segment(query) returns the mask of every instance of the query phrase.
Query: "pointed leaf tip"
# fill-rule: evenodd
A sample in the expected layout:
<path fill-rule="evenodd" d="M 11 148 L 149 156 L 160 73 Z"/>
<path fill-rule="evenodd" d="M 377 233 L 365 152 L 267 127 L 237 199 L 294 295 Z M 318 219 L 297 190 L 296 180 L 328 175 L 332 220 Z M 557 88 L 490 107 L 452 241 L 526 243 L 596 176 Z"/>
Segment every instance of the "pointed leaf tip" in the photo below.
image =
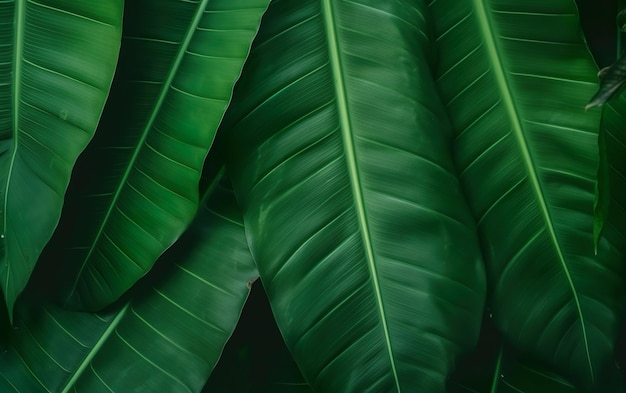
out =
<path fill-rule="evenodd" d="M 600 81 L 598 90 L 591 99 L 589 103 L 585 106 L 585 110 L 588 110 L 589 108 L 602 105 L 618 94 L 622 87 L 626 81 L 626 58 L 623 53 L 618 60 L 611 66 L 602 68 L 598 73 Z"/>

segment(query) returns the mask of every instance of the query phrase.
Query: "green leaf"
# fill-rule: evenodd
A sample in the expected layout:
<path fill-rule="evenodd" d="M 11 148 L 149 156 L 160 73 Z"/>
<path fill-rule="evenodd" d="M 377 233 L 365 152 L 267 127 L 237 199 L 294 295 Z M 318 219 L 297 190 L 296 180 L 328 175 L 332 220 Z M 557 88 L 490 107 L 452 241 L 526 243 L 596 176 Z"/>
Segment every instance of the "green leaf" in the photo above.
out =
<path fill-rule="evenodd" d="M 598 76 L 600 80 L 600 85 L 598 90 L 585 107 L 587 109 L 597 106 L 601 106 L 613 97 L 619 94 L 626 79 L 626 53 L 623 53 L 613 65 L 606 67 L 599 71 Z"/>
<path fill-rule="evenodd" d="M 624 242 L 624 237 L 605 225 L 607 239 L 618 239 L 618 243 L 600 239 L 598 254 L 594 254 L 593 227 L 594 186 L 598 167 L 598 113 L 583 111 L 584 103 L 593 92 L 595 67 L 582 38 L 575 5 L 571 0 L 475 1 L 432 0 L 429 7 L 434 17 L 439 59 L 435 76 L 455 132 L 455 157 L 463 184 L 478 224 L 491 290 L 491 305 L 495 322 L 507 341 L 515 347 L 555 367 L 583 389 L 601 392 L 605 374 L 614 373 L 613 355 L 619 324 L 618 313 L 624 290 L 623 250 L 615 245 Z"/>
<path fill-rule="evenodd" d="M 177 239 L 191 220 L 198 206 L 198 184 L 203 164 L 259 25 L 261 17 L 270 0 L 202 0 L 197 2 L 174 0 L 145 0 L 129 2 L 125 11 L 125 26 L 119 71 L 114 82 L 114 89 L 97 135 L 78 166 L 67 203 L 69 207 L 52 249 L 64 249 L 50 263 L 64 260 L 62 298 L 65 305 L 73 309 L 98 310 L 114 301 L 150 269 L 158 256 Z"/>
<path fill-rule="evenodd" d="M 106 99 L 115 69 L 120 43 L 123 2 L 119 0 L 102 0 L 97 3 L 62 0 L 46 0 L 38 1 L 14 0 L 0 3 L 0 166 L 0 281 L 10 318 L 17 297 L 25 287 L 41 251 L 50 238 L 58 222 L 65 193 L 75 161 L 94 133 Z"/>
<path fill-rule="evenodd" d="M 319 392 L 439 392 L 445 389 L 445 382 L 457 355 L 472 349 L 478 334 L 486 284 L 473 222 L 463 199 L 448 148 L 450 131 L 432 81 L 429 64 L 432 55 L 424 6 L 412 1 L 323 1 L 281 0 L 270 5 L 222 128 L 230 140 L 229 170 L 242 208 L 253 253 L 279 327 L 289 348 L 312 389 Z"/>
<path fill-rule="evenodd" d="M 36 300 L 17 304 L 15 327 L 7 350 L 0 355 L 0 391 L 29 393 L 46 392 L 121 392 L 149 393 L 160 392 L 199 392 L 206 381 L 237 321 L 253 280 L 258 276 L 248 249 L 240 215 L 231 191 L 219 186 L 187 232 L 160 260 L 157 268 L 142 281 L 143 291 L 134 292 L 131 300 L 117 305 L 112 310 L 99 314 L 66 311 L 49 304 L 39 305 Z"/>

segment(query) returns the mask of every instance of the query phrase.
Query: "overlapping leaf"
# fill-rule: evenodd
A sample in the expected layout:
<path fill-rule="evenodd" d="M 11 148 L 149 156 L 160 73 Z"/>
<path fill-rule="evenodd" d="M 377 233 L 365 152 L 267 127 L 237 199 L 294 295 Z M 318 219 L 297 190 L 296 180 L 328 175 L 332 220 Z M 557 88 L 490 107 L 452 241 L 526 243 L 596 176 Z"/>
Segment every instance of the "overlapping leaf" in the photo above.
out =
<path fill-rule="evenodd" d="M 151 268 L 158 256 L 178 238 L 193 216 L 198 204 L 198 183 L 203 162 L 227 105 L 264 11 L 269 0 L 146 0 L 126 2 L 125 26 L 119 72 L 97 136 L 78 166 L 63 224 L 52 250 L 66 249 L 65 253 L 54 253 L 55 264 L 62 259 L 63 303 L 72 308 L 97 310 L 114 301 Z"/>
<path fill-rule="evenodd" d="M 0 282 L 10 317 L 16 299 L 27 283 L 33 268 L 44 246 L 50 238 L 58 222 L 65 193 L 75 161 L 94 133 L 108 94 L 118 55 L 120 44 L 123 0 L 102 0 L 96 4 L 63 0 L 46 0 L 38 1 L 16 0 L 0 2 Z"/>
<path fill-rule="evenodd" d="M 455 158 L 478 225 L 492 289 L 491 301 L 494 319 L 505 337 L 518 348 L 559 368 L 581 387 L 591 391 L 609 391 L 610 387 L 601 387 L 613 369 L 613 352 L 619 324 L 618 311 L 623 290 L 623 252 L 611 241 L 601 240 L 595 256 L 592 236 L 594 191 L 598 158 L 597 136 L 599 121 L 597 111 L 584 112 L 584 106 L 595 91 L 595 66 L 584 44 L 574 3 L 568 0 L 532 1 L 432 0 L 429 7 L 434 17 L 439 56 L 436 76 L 439 88 L 455 131 Z M 623 240 L 614 232 L 606 238 Z"/>
<path fill-rule="evenodd" d="M 626 98 L 622 95 L 603 107 L 602 114 L 601 132 L 604 139 L 604 148 L 600 151 L 607 164 L 602 169 L 606 170 L 598 175 L 604 177 L 603 187 L 600 191 L 602 194 L 601 198 L 606 201 L 606 218 L 605 225 L 614 230 L 603 231 L 602 235 L 615 245 L 625 250 L 626 246 L 622 239 L 626 236 L 626 163 L 624 159 L 626 152 Z"/>
<path fill-rule="evenodd" d="M 303 377 L 287 348 L 276 324 L 266 295 L 261 284 L 258 280 L 253 286 L 236 328 L 228 342 L 219 361 L 204 388 L 203 393 L 219 392 L 240 393 L 246 392 L 265 393 L 313 393 Z"/>
<path fill-rule="evenodd" d="M 309 384 L 317 392 L 441 392 L 457 355 L 473 347 L 479 328 L 485 285 L 473 222 L 461 194 L 448 149 L 450 131 L 435 91 L 428 62 L 432 56 L 424 7 L 413 1 L 323 1 L 281 0 L 270 5 L 221 131 L 229 134 L 230 170 L 244 216 L 251 245 L 277 321 L 289 347 Z"/>
<path fill-rule="evenodd" d="M 599 71 L 598 76 L 600 80 L 600 85 L 598 90 L 585 107 L 587 109 L 605 104 L 609 100 L 618 94 L 626 80 L 626 54 L 622 54 L 615 63 Z"/>
<path fill-rule="evenodd" d="M 9 349 L 0 355 L 0 391 L 28 393 L 49 392 L 105 392 L 109 393 L 199 392 L 207 379 L 236 323 L 249 292 L 250 282 L 257 277 L 256 269 L 248 250 L 240 215 L 230 191 L 221 187 L 200 212 L 189 230 L 160 260 L 158 269 L 146 278 L 145 289 L 133 295 L 133 300 L 102 314 L 70 312 L 48 304 L 41 306 L 37 300 L 19 303 L 16 312 L 16 328 L 11 335 Z"/>

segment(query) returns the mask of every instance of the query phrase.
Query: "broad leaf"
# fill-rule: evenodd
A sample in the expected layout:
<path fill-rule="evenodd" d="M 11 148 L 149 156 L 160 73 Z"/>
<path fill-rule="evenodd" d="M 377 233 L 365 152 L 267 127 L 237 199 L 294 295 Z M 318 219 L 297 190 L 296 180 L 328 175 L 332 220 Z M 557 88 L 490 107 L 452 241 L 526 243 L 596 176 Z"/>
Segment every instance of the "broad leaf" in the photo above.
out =
<path fill-rule="evenodd" d="M 159 261 L 159 267 L 146 278 L 144 290 L 134 293 L 132 299 L 102 314 L 70 312 L 48 304 L 41 306 L 34 302 L 17 303 L 15 329 L 12 333 L 9 348 L 0 355 L 0 391 L 29 393 L 46 392 L 121 392 L 149 393 L 160 392 L 199 392 L 207 379 L 236 323 L 248 294 L 251 281 L 257 277 L 256 269 L 249 253 L 241 220 L 231 191 L 220 188 L 201 211 L 188 231 Z"/>
<path fill-rule="evenodd" d="M 269 0 L 202 0 L 197 2 L 178 0 L 144 0 L 128 2 L 125 12 L 125 26 L 119 71 L 114 82 L 114 89 L 96 138 L 79 163 L 68 201 L 69 208 L 52 249 L 67 252 L 55 255 L 53 264 L 62 259 L 63 303 L 73 309 L 98 310 L 114 301 L 150 269 L 158 256 L 178 238 L 193 217 L 198 205 L 198 184 L 203 163 L 259 25 L 261 17 Z"/>
<path fill-rule="evenodd" d="M 598 256 L 594 255 L 593 228 L 594 187 L 598 165 L 599 111 L 584 112 L 584 105 L 595 90 L 595 67 L 582 39 L 576 7 L 571 0 L 530 1 L 432 0 L 429 7 L 434 17 L 439 57 L 436 75 L 439 89 L 455 131 L 455 156 L 462 182 L 477 220 L 491 288 L 491 305 L 495 322 L 507 341 L 516 347 L 566 373 L 569 379 L 588 391 L 610 391 L 602 386 L 613 371 L 613 353 L 619 325 L 618 310 L 623 293 L 624 253 L 611 242 L 600 238 Z M 624 238 L 605 226 L 607 238 L 624 243 Z"/>
<path fill-rule="evenodd" d="M 115 69 L 120 43 L 123 0 L 103 0 L 96 3 L 65 0 L 46 0 L 38 1 L 16 0 L 0 2 L 0 168 L 0 282 L 10 317 L 17 297 L 24 288 L 41 251 L 50 238 L 58 222 L 65 193 L 75 161 L 94 133 L 106 99 Z"/>
<path fill-rule="evenodd" d="M 244 216 L 251 247 L 276 318 L 288 346 L 309 384 L 317 392 L 442 392 L 457 355 L 472 349 L 477 336 L 482 312 L 485 284 L 473 221 L 464 202 L 448 150 L 450 131 L 434 88 L 428 61 L 432 56 L 424 7 L 413 1 L 324 1 L 281 0 L 270 5 L 221 130 L 230 138 L 230 173 Z"/>

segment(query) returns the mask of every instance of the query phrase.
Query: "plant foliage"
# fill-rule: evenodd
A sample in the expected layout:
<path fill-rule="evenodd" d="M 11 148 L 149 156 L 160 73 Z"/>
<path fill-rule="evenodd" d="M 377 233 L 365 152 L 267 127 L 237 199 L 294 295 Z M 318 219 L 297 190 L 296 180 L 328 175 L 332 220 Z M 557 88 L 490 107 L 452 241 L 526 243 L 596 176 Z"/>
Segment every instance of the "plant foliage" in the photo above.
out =
<path fill-rule="evenodd" d="M 8 392 L 196 392 L 205 391 L 342 392 L 624 392 L 620 338 L 624 313 L 626 233 L 626 103 L 618 93 L 623 80 L 622 60 L 599 74 L 586 45 L 574 0 L 272 0 L 101 0 L 17 0 L 0 2 L 0 142 L 0 275 L 3 298 L 0 390 Z M 282 345 L 260 361 L 247 346 L 236 348 L 237 334 L 224 349 L 238 322 L 261 317 L 249 302 L 243 319 L 239 319 L 253 283 L 258 277 L 271 309 L 269 328 L 256 328 L 252 342 L 262 341 L 267 329 Z M 266 375 L 250 379 L 256 369 Z"/>

